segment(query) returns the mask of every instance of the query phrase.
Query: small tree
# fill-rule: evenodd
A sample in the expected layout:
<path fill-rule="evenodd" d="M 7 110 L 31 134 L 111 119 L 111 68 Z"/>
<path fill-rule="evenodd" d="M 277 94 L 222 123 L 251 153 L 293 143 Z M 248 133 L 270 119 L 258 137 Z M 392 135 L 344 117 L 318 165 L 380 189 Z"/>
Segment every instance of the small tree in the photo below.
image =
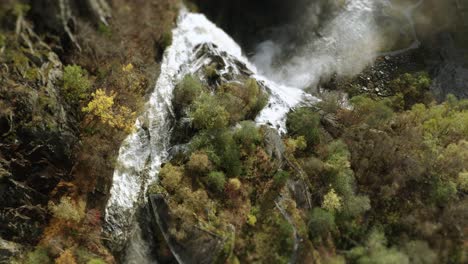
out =
<path fill-rule="evenodd" d="M 205 152 L 201 151 L 197 151 L 197 152 L 192 153 L 189 160 L 187 164 L 187 168 L 191 171 L 198 174 L 203 174 L 209 171 L 211 167 L 211 163 L 208 156 Z"/>
<path fill-rule="evenodd" d="M 80 222 L 85 216 L 85 209 L 86 205 L 83 200 L 75 201 L 69 197 L 65 196 L 60 198 L 60 203 L 56 204 L 52 202 L 49 202 L 48 207 L 55 217 L 60 219 L 69 221 Z"/>
<path fill-rule="evenodd" d="M 226 177 L 224 173 L 222 172 L 210 172 L 206 179 L 206 182 L 210 188 L 217 192 L 222 192 L 226 183 Z"/>
<path fill-rule="evenodd" d="M 325 235 L 329 232 L 335 229 L 335 219 L 333 214 L 323 209 L 319 208 L 314 208 L 311 213 L 310 216 L 308 224 L 309 229 L 309 233 L 310 231 L 312 237 L 319 237 Z"/>
<path fill-rule="evenodd" d="M 64 92 L 66 99 L 70 102 L 76 102 L 80 100 L 85 99 L 88 95 L 88 91 L 91 87 L 91 83 L 88 77 L 88 74 L 86 70 L 77 65 L 69 65 L 64 68 L 63 77 L 63 86 Z"/>
<path fill-rule="evenodd" d="M 167 164 L 160 170 L 159 175 L 162 186 L 169 191 L 174 191 L 178 188 L 183 176 L 183 171 L 180 167 L 176 166 L 173 166 L 171 163 Z"/>
<path fill-rule="evenodd" d="M 319 140 L 319 134 L 320 116 L 315 112 L 308 108 L 303 107 L 296 109 L 288 114 L 286 124 L 289 132 L 294 136 L 303 136 L 305 139 L 309 148 L 317 144 Z"/>
<path fill-rule="evenodd" d="M 338 196 L 333 188 L 324 196 L 322 204 L 322 208 L 323 208 L 330 212 L 338 212 L 341 210 L 342 206 L 342 198 Z"/>
<path fill-rule="evenodd" d="M 188 106 L 194 102 L 196 98 L 200 96 L 204 90 L 203 86 L 199 79 L 191 75 L 186 75 L 181 82 L 176 85 L 174 92 L 173 104 L 177 111 L 179 111 L 183 108 Z"/>
<path fill-rule="evenodd" d="M 94 93 L 92 93 L 92 99 L 86 107 L 82 108 L 82 111 L 89 114 L 92 120 L 97 119 L 102 123 L 108 125 L 113 128 L 121 129 L 128 133 L 130 133 L 133 129 L 133 124 L 135 117 L 136 113 L 131 111 L 132 110 L 125 106 L 116 106 L 114 100 L 117 93 L 111 92 L 109 96 L 103 89 L 99 89 Z"/>
<path fill-rule="evenodd" d="M 194 110 L 192 111 L 190 116 L 193 118 L 193 123 L 196 128 L 201 130 L 206 129 L 219 129 L 224 128 L 228 125 L 229 115 L 223 106 L 219 104 L 215 98 L 207 94 L 200 96 L 194 103 Z"/>

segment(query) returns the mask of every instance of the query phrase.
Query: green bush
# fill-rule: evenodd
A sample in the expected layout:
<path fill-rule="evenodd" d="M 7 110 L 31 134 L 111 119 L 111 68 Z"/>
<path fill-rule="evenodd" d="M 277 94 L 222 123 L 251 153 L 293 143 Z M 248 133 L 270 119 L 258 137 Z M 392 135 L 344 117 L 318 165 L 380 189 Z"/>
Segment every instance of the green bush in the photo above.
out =
<path fill-rule="evenodd" d="M 457 184 L 450 180 L 436 180 L 436 181 L 433 188 L 432 197 L 435 202 L 441 205 L 442 205 L 450 201 L 456 197 L 457 193 Z"/>
<path fill-rule="evenodd" d="M 227 131 L 218 134 L 214 141 L 216 152 L 220 159 L 220 167 L 225 171 L 227 175 L 234 177 L 238 177 L 241 173 L 241 169 L 240 152 L 238 144 L 235 141 L 233 137 L 232 132 Z"/>
<path fill-rule="evenodd" d="M 404 252 L 409 256 L 410 263 L 415 264 L 432 264 L 439 263 L 437 260 L 437 254 L 433 251 L 431 249 L 426 241 L 415 240 L 415 241 L 406 242 L 403 248 Z"/>
<path fill-rule="evenodd" d="M 254 122 L 250 121 L 244 121 L 240 123 L 240 128 L 235 131 L 234 138 L 238 144 L 242 146 L 243 148 L 248 150 L 251 151 L 255 148 L 255 145 L 259 144 L 261 140 L 262 137 L 259 131 Z"/>
<path fill-rule="evenodd" d="M 208 156 L 205 152 L 201 151 L 197 151 L 197 152 L 192 153 L 189 160 L 187 164 L 187 168 L 191 171 L 197 174 L 203 174 L 209 171 L 211 167 L 211 163 Z"/>
<path fill-rule="evenodd" d="M 181 181 L 183 177 L 183 172 L 182 168 L 173 165 L 169 163 L 160 169 L 159 176 L 161 184 L 165 189 L 169 191 L 173 191 L 177 190 Z"/>
<path fill-rule="evenodd" d="M 350 257 L 356 260 L 356 263 L 369 264 L 390 264 L 394 263 L 409 264 L 409 258 L 403 253 L 399 251 L 395 248 L 388 248 L 386 239 L 384 233 L 373 229 L 366 242 L 365 246 L 359 246 L 352 249 L 349 253 Z"/>
<path fill-rule="evenodd" d="M 206 130 L 215 129 L 221 129 L 227 127 L 229 118 L 229 114 L 222 105 L 220 105 L 216 98 L 211 96 L 207 94 L 202 94 L 194 103 L 194 108 L 190 114 L 190 115 L 193 120 L 194 127 L 201 130 L 208 129 Z"/>
<path fill-rule="evenodd" d="M 172 31 L 169 30 L 169 31 L 164 32 L 161 36 L 160 40 L 160 44 L 163 49 L 165 49 L 170 46 L 172 45 L 173 39 Z"/>
<path fill-rule="evenodd" d="M 315 112 L 308 108 L 302 107 L 294 110 L 289 113 L 288 112 L 286 125 L 289 133 L 295 137 L 299 136 L 303 136 L 306 140 L 308 148 L 316 145 L 319 141 L 319 132 L 320 118 L 319 114 Z"/>
<path fill-rule="evenodd" d="M 354 108 L 354 112 L 357 118 L 361 119 L 364 122 L 371 126 L 377 126 L 381 124 L 386 122 L 392 118 L 394 113 L 390 105 L 393 103 L 389 100 L 384 99 L 382 100 L 375 100 L 366 96 L 354 96 L 350 101 Z"/>
<path fill-rule="evenodd" d="M 87 262 L 87 264 L 106 264 L 106 262 L 104 260 L 97 258 L 93 259 L 92 259 Z"/>
<path fill-rule="evenodd" d="M 321 208 L 315 207 L 310 214 L 310 215 L 308 223 L 309 231 L 311 236 L 317 238 L 325 235 L 329 232 L 334 230 L 336 226 L 335 225 L 335 218 L 333 214 L 333 213 L 327 211 Z"/>
<path fill-rule="evenodd" d="M 89 94 L 88 92 L 91 86 L 91 83 L 88 77 L 88 74 L 86 70 L 77 65 L 69 65 L 64 68 L 63 79 L 63 84 L 64 94 L 66 98 L 69 102 L 76 102 L 83 99 L 87 98 Z"/>
<path fill-rule="evenodd" d="M 370 200 L 368 196 L 360 195 L 356 195 L 358 196 L 347 197 L 349 198 L 344 200 L 344 208 L 343 213 L 347 216 L 352 217 L 356 217 L 361 215 L 365 212 L 371 209 L 371 205 Z"/>
<path fill-rule="evenodd" d="M 27 252 L 26 259 L 26 263 L 31 264 L 48 264 L 53 263 L 51 259 L 48 255 L 48 253 L 46 249 L 42 247 L 37 247 L 35 250 L 28 253 Z"/>
<path fill-rule="evenodd" d="M 395 92 L 402 95 L 404 102 L 404 108 L 407 109 L 411 108 L 414 104 L 419 103 L 429 104 L 433 99 L 430 90 L 431 80 L 429 74 L 426 72 L 417 72 L 419 73 L 409 74 L 407 73 L 400 76 L 391 82 L 389 86 Z"/>
<path fill-rule="evenodd" d="M 206 77 L 210 80 L 214 80 L 214 79 L 218 78 L 217 65 L 216 63 L 212 63 L 204 68 L 204 72 Z"/>
<path fill-rule="evenodd" d="M 178 83 L 174 89 L 173 105 L 177 112 L 193 103 L 196 98 L 200 96 L 205 89 L 199 79 L 191 75 L 186 75 L 179 84 Z"/>
<path fill-rule="evenodd" d="M 286 171 L 281 170 L 277 172 L 276 172 L 274 176 L 273 175 L 274 184 L 279 187 L 280 187 L 284 186 L 289 178 L 289 173 Z"/>
<path fill-rule="evenodd" d="M 268 101 L 268 94 L 262 91 L 255 79 L 249 79 L 243 84 L 233 82 L 224 84 L 219 87 L 217 96 L 224 106 L 225 105 L 227 110 L 231 116 L 231 123 L 235 123 L 242 120 L 249 119 L 254 119 L 260 111 L 264 108 Z"/>
<path fill-rule="evenodd" d="M 224 189 L 224 187 L 226 183 L 226 177 L 224 173 L 223 172 L 213 171 L 215 172 L 210 172 L 206 178 L 206 183 L 213 191 L 221 193 Z"/>

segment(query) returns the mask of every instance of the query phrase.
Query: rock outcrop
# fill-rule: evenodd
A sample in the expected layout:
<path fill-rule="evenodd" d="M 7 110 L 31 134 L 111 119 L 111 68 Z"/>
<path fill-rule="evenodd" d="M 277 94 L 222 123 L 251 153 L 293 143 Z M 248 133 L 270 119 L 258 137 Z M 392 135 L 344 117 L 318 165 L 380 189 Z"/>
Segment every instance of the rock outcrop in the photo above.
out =
<path fill-rule="evenodd" d="M 194 226 L 191 230 L 191 234 L 187 234 L 188 239 L 181 241 L 174 238 L 169 231 L 170 222 L 173 221 L 169 207 L 163 195 L 159 194 L 151 194 L 148 199 L 151 210 L 155 223 L 155 228 L 161 231 L 173 255 L 178 262 L 182 264 L 204 264 L 215 263 L 224 246 L 224 239 L 211 232 L 203 230 Z"/>
<path fill-rule="evenodd" d="M 5 255 L 18 253 L 20 247 L 15 244 L 28 245 L 34 245 L 39 239 L 43 229 L 49 217 L 46 207 L 52 191 L 62 179 L 66 179 L 71 166 L 72 150 L 77 141 L 75 125 L 76 121 L 68 115 L 69 108 L 62 98 L 60 93 L 63 70 L 62 63 L 58 57 L 34 32 L 31 26 L 23 20 L 17 19 L 17 40 L 12 36 L 7 36 L 7 48 L 0 51 L 0 138 L 0 233 L 1 249 L 9 251 Z"/>

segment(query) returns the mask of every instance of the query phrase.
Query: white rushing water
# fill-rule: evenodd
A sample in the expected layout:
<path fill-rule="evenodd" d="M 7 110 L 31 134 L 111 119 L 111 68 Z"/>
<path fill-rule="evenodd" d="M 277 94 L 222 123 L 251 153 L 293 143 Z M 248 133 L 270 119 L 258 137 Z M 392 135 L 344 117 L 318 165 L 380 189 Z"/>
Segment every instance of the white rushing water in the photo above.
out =
<path fill-rule="evenodd" d="M 134 246 L 142 244 L 141 230 L 136 223 L 135 218 L 136 211 L 145 201 L 145 195 L 148 184 L 155 181 L 161 165 L 166 159 L 168 154 L 171 130 L 171 120 L 173 116 L 171 105 L 172 93 L 175 85 L 186 74 L 192 72 L 187 66 L 193 55 L 195 46 L 204 43 L 213 43 L 222 51 L 245 63 L 254 74 L 256 70 L 242 54 L 242 50 L 236 42 L 203 15 L 188 12 L 183 10 L 179 16 L 176 27 L 173 31 L 173 39 L 172 44 L 165 52 L 161 68 L 161 72 L 154 91 L 146 105 L 146 110 L 136 123 L 136 132 L 128 136 L 120 148 L 117 164 L 113 177 L 113 185 L 110 192 L 110 197 L 106 210 L 106 232 L 110 237 L 116 250 L 120 250 L 124 248 L 127 241 L 130 237 L 125 263 L 151 263 L 146 246 Z M 254 77 L 263 82 L 269 87 L 271 95 L 269 105 L 262 111 L 257 120 L 259 124 L 271 124 L 284 129 L 284 117 L 290 108 L 298 104 L 305 96 L 302 90 L 296 88 L 279 85 L 255 73 Z"/>
<path fill-rule="evenodd" d="M 174 87 L 186 74 L 194 72 L 199 65 L 194 65 L 195 57 L 195 47 L 200 44 L 211 43 L 215 45 L 216 49 L 244 63 L 256 79 L 267 86 L 271 95 L 269 103 L 256 119 L 257 124 L 270 124 L 281 131 L 285 131 L 285 115 L 293 107 L 304 101 L 317 101 L 318 99 L 304 93 L 301 89 L 317 82 L 325 75 L 336 73 L 358 72 L 375 57 L 376 50 L 375 29 L 372 18 L 372 13 L 375 7 L 372 0 L 353 0 L 345 8 L 325 29 L 323 38 L 312 41 L 309 47 L 301 51 L 289 61 L 285 62 L 279 71 L 270 69 L 272 54 L 259 54 L 253 58 L 262 68 L 263 72 L 275 75 L 271 79 L 264 77 L 242 53 L 241 48 L 232 38 L 201 14 L 192 13 L 182 10 L 173 33 L 172 45 L 165 52 L 156 86 L 147 103 L 145 112 L 140 116 L 135 125 L 137 131 L 127 137 L 120 149 L 107 208 L 105 229 L 112 242 L 115 251 L 120 251 L 126 247 L 124 263 L 154 263 L 150 256 L 150 247 L 142 237 L 143 232 L 135 218 L 136 211 L 146 202 L 145 195 L 148 184 L 156 181 L 160 166 L 167 159 L 170 146 L 171 125 L 173 117 L 171 102 Z M 272 42 L 264 44 L 271 47 L 276 48 Z M 280 80 L 284 84 L 277 84 Z"/>
<path fill-rule="evenodd" d="M 406 1 L 404 5 L 397 5 L 395 0 L 347 0 L 336 14 L 320 28 L 316 29 L 319 34 L 310 36 L 303 44 L 296 48 L 278 64 L 274 61 L 290 43 L 280 43 L 273 40 L 267 40 L 258 45 L 256 54 L 251 59 L 265 75 L 279 83 L 300 88 L 316 87 L 322 80 L 327 80 L 334 75 L 343 76 L 353 76 L 360 73 L 366 67 L 372 64 L 378 56 L 394 56 L 419 47 L 420 43 L 417 35 L 413 16 L 416 10 L 423 4 L 424 0 L 410 1 Z M 388 43 L 399 39 L 399 34 L 385 35 L 385 31 L 377 20 L 384 18 L 396 21 L 396 14 L 402 17 L 406 24 L 400 24 L 402 30 L 409 26 L 410 34 L 414 41 L 406 48 L 382 53 Z M 314 29 L 314 25 L 305 23 L 302 27 Z M 386 8 L 396 13 L 392 15 L 385 13 Z M 307 14 L 306 6 L 303 11 L 309 16 L 317 16 L 313 13 Z M 311 5 L 317 4 L 311 0 Z"/>

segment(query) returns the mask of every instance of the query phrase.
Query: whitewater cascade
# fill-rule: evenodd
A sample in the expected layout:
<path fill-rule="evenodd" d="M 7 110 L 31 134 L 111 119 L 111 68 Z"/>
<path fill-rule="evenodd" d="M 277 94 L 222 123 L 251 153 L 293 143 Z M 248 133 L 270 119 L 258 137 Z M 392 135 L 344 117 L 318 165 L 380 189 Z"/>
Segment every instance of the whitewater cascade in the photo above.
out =
<path fill-rule="evenodd" d="M 343 5 L 338 13 L 319 29 L 317 35 L 306 40 L 304 44 L 295 48 L 293 52 L 283 59 L 279 65 L 275 61 L 289 43 L 284 44 L 273 40 L 266 40 L 258 45 L 256 53 L 252 58 L 253 63 L 258 66 L 260 72 L 278 83 L 301 88 L 317 87 L 322 81 L 328 79 L 335 75 L 342 76 L 353 76 L 359 73 L 374 62 L 378 56 L 395 56 L 419 47 L 420 43 L 417 35 L 413 16 L 416 10 L 423 4 L 425 0 L 419 0 L 414 4 L 402 6 L 397 5 L 395 0 L 352 0 Z M 407 48 L 385 52 L 381 52 L 389 40 L 389 36 L 383 35 L 384 30 L 377 21 L 384 18 L 394 20 L 393 15 L 387 14 L 386 9 L 402 16 L 405 23 L 400 23 L 401 29 L 408 27 L 413 41 Z M 302 27 L 313 27 L 306 24 Z M 398 34 L 390 38 L 398 38 Z"/>
<path fill-rule="evenodd" d="M 135 220 L 135 215 L 139 207 L 145 203 L 145 195 L 148 184 L 156 180 L 161 165 L 167 158 L 170 147 L 171 123 L 173 116 L 171 104 L 173 88 L 187 74 L 193 72 L 193 69 L 187 68 L 186 64 L 192 58 L 196 46 L 203 43 L 213 43 L 222 51 L 242 62 L 254 73 L 253 77 L 262 82 L 269 88 L 270 96 L 269 104 L 260 114 L 257 120 L 257 124 L 270 124 L 284 131 L 284 118 L 289 109 L 307 98 L 313 100 L 312 96 L 306 96 L 301 89 L 279 85 L 256 73 L 256 69 L 242 54 L 242 50 L 236 42 L 203 15 L 192 13 L 182 10 L 177 21 L 177 26 L 173 31 L 173 43 L 165 52 L 161 68 L 161 72 L 154 91 L 146 105 L 146 111 L 137 119 L 135 126 L 137 131 L 128 136 L 121 146 L 116 168 L 113 177 L 113 184 L 106 210 L 105 224 L 105 230 L 111 239 L 114 250 L 120 251 L 125 248 L 127 240 L 131 237 L 128 248 L 131 252 L 127 252 L 127 263 L 150 263 L 144 246 L 136 246 L 132 244 L 141 244 L 141 230 Z M 138 247 L 141 252 L 134 252 Z"/>

